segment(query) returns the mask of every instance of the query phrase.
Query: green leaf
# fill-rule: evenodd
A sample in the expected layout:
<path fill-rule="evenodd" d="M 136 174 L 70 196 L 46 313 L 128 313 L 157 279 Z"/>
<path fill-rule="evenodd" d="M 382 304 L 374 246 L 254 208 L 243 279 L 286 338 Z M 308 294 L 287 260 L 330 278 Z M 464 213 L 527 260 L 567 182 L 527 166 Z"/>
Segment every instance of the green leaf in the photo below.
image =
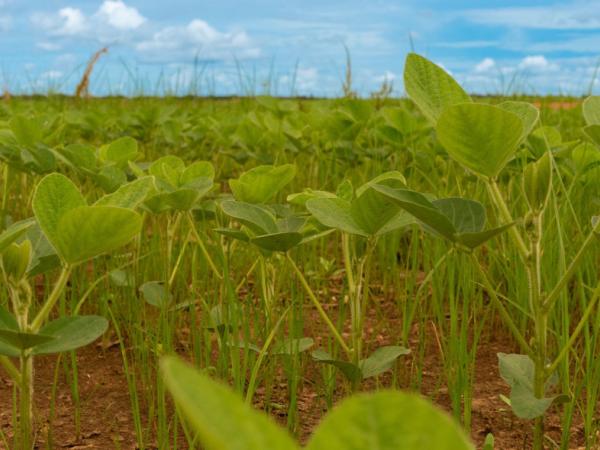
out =
<path fill-rule="evenodd" d="M 410 350 L 401 346 L 385 346 L 377 349 L 367 358 L 362 360 L 360 364 L 363 379 L 380 375 L 382 373 L 392 368 L 395 362 L 400 356 L 409 354 Z"/>
<path fill-rule="evenodd" d="M 0 254 L 14 242 L 27 232 L 30 227 L 35 223 L 30 220 L 26 221 L 18 222 L 7 229 L 0 233 Z"/>
<path fill-rule="evenodd" d="M 38 355 L 59 353 L 73 350 L 87 345 L 99 338 L 108 329 L 108 321 L 102 317 L 89 315 L 91 316 L 85 316 L 63 317 L 48 323 L 40 329 L 40 334 L 52 337 L 52 341 L 35 346 L 32 353 Z"/>
<path fill-rule="evenodd" d="M 462 233 L 457 236 L 457 240 L 463 245 L 472 249 L 477 247 L 490 240 L 503 232 L 515 224 L 514 221 L 513 223 L 509 223 L 496 228 L 485 230 L 480 232 L 466 233 Z"/>
<path fill-rule="evenodd" d="M 181 174 L 179 181 L 179 186 L 186 187 L 193 186 L 197 183 L 199 179 L 205 178 L 210 180 L 212 185 L 212 181 L 215 175 L 215 171 L 213 166 L 210 162 L 206 161 L 198 161 L 193 163 L 184 170 Z"/>
<path fill-rule="evenodd" d="M 431 124 L 435 125 L 439 118 L 443 110 L 449 106 L 460 103 L 470 102 L 471 98 L 449 74 L 442 68 L 423 57 L 414 53 L 409 53 L 405 61 L 404 76 L 404 81 L 405 89 L 410 98 L 414 101 Z"/>
<path fill-rule="evenodd" d="M 276 233 L 279 231 L 274 215 L 268 210 L 262 206 L 244 202 L 228 200 L 222 202 L 220 205 L 224 213 L 252 229 L 258 235 Z"/>
<path fill-rule="evenodd" d="M 549 152 L 547 152 L 537 161 L 530 163 L 524 168 L 523 175 L 523 188 L 527 202 L 533 211 L 541 211 L 544 207 L 548 199 L 551 188 L 552 176 L 552 160 Z"/>
<path fill-rule="evenodd" d="M 237 179 L 233 179 L 229 180 L 229 185 L 237 201 L 251 203 L 264 203 L 270 200 L 285 186 L 293 179 L 296 173 L 296 167 L 292 163 L 279 166 L 273 166 L 265 165 L 254 168 L 244 173 Z"/>
<path fill-rule="evenodd" d="M 506 101 L 496 105 L 500 108 L 506 111 L 513 113 L 519 117 L 521 121 L 523 130 L 521 137 L 521 141 L 524 141 L 531 132 L 539 119 L 539 110 L 531 104 L 527 102 L 513 101 Z"/>
<path fill-rule="evenodd" d="M 296 205 L 304 207 L 307 201 L 314 198 L 336 198 L 335 194 L 325 191 L 315 190 L 307 188 L 301 192 L 288 195 L 286 200 L 290 203 Z"/>
<path fill-rule="evenodd" d="M 121 186 L 118 190 L 110 194 L 105 195 L 96 202 L 94 206 L 112 206 L 130 209 L 135 209 L 143 202 L 154 187 L 153 177 L 146 176 Z"/>
<path fill-rule="evenodd" d="M 0 304 L 0 329 L 10 330 L 19 332 L 18 324 L 15 317 L 5 308 Z M 12 357 L 17 357 L 21 354 L 18 348 L 8 343 L 4 342 L 0 339 L 0 355 Z"/>
<path fill-rule="evenodd" d="M 142 223 L 141 216 L 133 211 L 127 209 L 109 206 L 80 206 L 65 213 L 60 219 L 57 226 L 53 244 L 54 244 L 60 256 L 67 262 L 71 264 L 76 264 L 117 249 L 127 243 L 140 232 Z"/>
<path fill-rule="evenodd" d="M 205 450 L 295 450 L 299 447 L 286 432 L 265 415 L 254 410 L 243 402 L 240 398 L 227 387 L 198 372 L 176 358 L 164 357 L 160 364 L 162 377 L 178 408 L 189 421 Z"/>
<path fill-rule="evenodd" d="M 104 161 L 110 162 L 119 165 L 126 163 L 126 162 L 135 160 L 138 154 L 138 143 L 134 138 L 125 136 L 99 148 L 99 157 Z"/>
<path fill-rule="evenodd" d="M 4 270 L 8 278 L 18 283 L 25 275 L 31 261 L 32 251 L 32 246 L 30 240 L 26 240 L 19 244 L 13 243 L 3 252 L 1 259 Z"/>
<path fill-rule="evenodd" d="M 185 170 L 185 163 L 179 158 L 173 155 L 168 155 L 158 159 L 151 164 L 148 170 L 150 174 L 155 176 L 159 180 L 168 184 L 174 188 L 178 186 L 181 173 Z"/>
<path fill-rule="evenodd" d="M 478 174 L 490 177 L 496 177 L 507 163 L 513 156 L 519 145 L 524 131 L 521 120 L 516 114 L 491 105 L 467 103 L 448 107 L 443 112 L 440 117 L 436 128 L 438 139 L 452 158 Z"/>
<path fill-rule="evenodd" d="M 547 409 L 551 406 L 554 400 L 554 397 L 537 399 L 532 390 L 528 387 L 516 382 L 511 387 L 510 403 L 513 411 L 517 417 L 524 419 L 534 419 L 543 415 Z"/>
<path fill-rule="evenodd" d="M 342 373 L 350 382 L 355 383 L 360 382 L 363 378 L 362 371 L 360 367 L 352 363 L 342 360 L 335 359 L 327 352 L 321 349 L 318 349 L 311 352 L 312 358 L 317 362 L 334 366 L 339 369 Z"/>
<path fill-rule="evenodd" d="M 46 335 L 34 333 L 22 332 L 18 330 L 8 329 L 0 329 L 0 341 L 21 351 L 52 341 L 54 337 Z"/>
<path fill-rule="evenodd" d="M 18 142 L 22 145 L 28 147 L 33 147 L 34 145 L 42 140 L 42 129 L 39 122 L 35 119 L 28 118 L 22 115 L 18 114 L 12 117 L 10 121 L 10 128 Z"/>
<path fill-rule="evenodd" d="M 454 197 L 431 201 L 433 205 L 448 218 L 458 233 L 468 233 L 479 232 L 484 228 L 486 220 L 486 213 L 482 204 L 476 201 Z"/>
<path fill-rule="evenodd" d="M 396 189 L 381 185 L 374 185 L 374 189 L 391 199 L 401 207 L 407 211 L 428 227 L 429 229 L 453 242 L 455 241 L 455 228 L 449 218 L 422 194 L 412 191 L 404 189 Z"/>
<path fill-rule="evenodd" d="M 446 413 L 417 395 L 388 390 L 384 390 L 373 394 L 359 394 L 344 400 L 328 414 L 316 430 L 305 449 L 310 450 L 415 450 L 419 449 L 452 450 L 475 450 L 464 432 Z"/>
<path fill-rule="evenodd" d="M 285 252 L 296 246 L 301 242 L 303 237 L 301 233 L 297 232 L 280 232 L 276 233 L 261 235 L 250 239 L 250 242 L 264 250 L 271 251 Z"/>
<path fill-rule="evenodd" d="M 588 96 L 584 101 L 582 105 L 582 110 L 585 120 L 588 125 L 600 125 L 600 96 Z"/>
<path fill-rule="evenodd" d="M 60 239 L 60 232 L 57 230 L 60 219 L 68 212 L 72 210 L 86 205 L 85 200 L 73 182 L 63 175 L 56 173 L 45 176 L 39 183 L 36 188 L 33 199 L 33 210 L 40 227 L 52 245 L 57 246 Z"/>
<path fill-rule="evenodd" d="M 325 226 L 337 229 L 352 234 L 368 237 L 369 234 L 355 218 L 351 209 L 351 203 L 340 198 L 314 198 L 306 201 L 306 208 L 315 218 Z"/>
<path fill-rule="evenodd" d="M 150 281 L 145 283 L 140 286 L 139 290 L 142 294 L 146 302 L 155 307 L 161 308 L 167 305 L 170 297 L 165 287 L 164 282 L 160 281 Z"/>
<path fill-rule="evenodd" d="M 75 170 L 83 171 L 91 174 L 97 172 L 97 162 L 95 148 L 89 145 L 83 144 L 71 144 L 60 150 L 60 153 Z"/>
<path fill-rule="evenodd" d="M 583 128 L 584 132 L 596 145 L 600 146 L 600 125 L 599 125 L 593 124 L 595 125 L 589 125 Z"/>

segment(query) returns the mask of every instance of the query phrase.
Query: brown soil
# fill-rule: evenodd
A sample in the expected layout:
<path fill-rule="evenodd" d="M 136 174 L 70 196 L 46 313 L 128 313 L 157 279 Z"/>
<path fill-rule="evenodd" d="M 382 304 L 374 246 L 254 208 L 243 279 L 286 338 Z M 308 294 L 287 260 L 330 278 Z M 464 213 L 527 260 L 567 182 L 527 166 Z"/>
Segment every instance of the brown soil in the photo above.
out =
<path fill-rule="evenodd" d="M 59 377 L 56 409 L 51 427 L 49 421 L 51 390 L 56 362 L 54 357 L 39 357 L 36 362 L 36 406 L 38 426 L 38 448 L 47 448 L 49 429 L 54 448 L 84 449 L 137 449 L 128 389 L 118 344 L 105 349 L 97 345 L 79 350 L 77 357 L 78 361 L 81 421 L 79 437 L 76 433 L 73 404 L 70 388 L 63 375 Z M 498 375 L 496 352 L 514 352 L 514 346 L 506 335 L 494 333 L 483 338 L 479 346 L 476 367 L 476 379 L 473 396 L 472 436 L 479 449 L 487 433 L 494 433 L 497 450 L 530 449 L 531 422 L 517 420 L 500 398 L 501 394 L 508 395 L 508 388 Z M 304 381 L 299 390 L 298 399 L 299 429 L 297 433 L 300 440 L 306 443 L 312 431 L 326 412 L 325 403 L 318 387 L 322 383 L 320 367 L 307 359 L 304 371 Z M 428 344 L 424 367 L 420 369 L 423 376 L 422 392 L 444 408 L 450 411 L 450 400 L 447 387 L 439 382 L 444 379 L 439 347 L 433 337 Z M 392 330 L 400 329 L 397 308 L 390 300 L 379 305 L 379 311 L 371 310 L 365 338 L 373 347 L 397 342 Z M 11 412 L 13 386 L 7 376 L 0 371 L 0 429 L 9 440 L 12 435 Z M 275 377 L 268 403 L 273 415 L 282 424 L 286 423 L 287 384 L 284 375 L 280 373 Z M 405 387 L 415 370 L 413 357 L 407 356 L 399 362 L 398 376 L 400 387 Z M 548 433 L 553 439 L 560 440 L 560 410 L 556 409 L 549 414 L 547 422 Z M 575 419 L 572 431 L 572 448 L 579 448 L 584 440 L 580 419 Z M 306 332 L 318 342 L 324 333 L 316 316 L 310 321 L 316 329 Z M 263 409 L 267 403 L 264 386 L 257 390 L 255 406 Z M 336 402 L 344 396 L 341 381 L 335 395 Z M 379 382 L 383 385 L 391 384 L 391 374 L 386 374 Z M 374 380 L 364 383 L 363 390 L 375 389 Z M 410 347 L 417 348 L 417 326 Z M 427 335 L 434 335 L 432 328 Z"/>

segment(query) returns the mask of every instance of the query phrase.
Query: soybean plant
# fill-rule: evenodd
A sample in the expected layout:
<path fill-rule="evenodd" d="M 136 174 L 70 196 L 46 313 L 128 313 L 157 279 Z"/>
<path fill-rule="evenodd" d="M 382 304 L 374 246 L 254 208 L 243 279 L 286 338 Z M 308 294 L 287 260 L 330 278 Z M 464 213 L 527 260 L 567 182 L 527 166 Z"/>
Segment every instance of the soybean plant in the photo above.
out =
<path fill-rule="evenodd" d="M 592 220 L 592 228 L 565 270 L 554 284 L 545 285 L 542 275 L 544 216 L 552 188 L 555 166 L 553 154 L 548 150 L 521 168 L 522 192 L 527 212 L 517 224 L 508 205 L 509 198 L 502 193 L 497 181 L 506 165 L 514 159 L 517 152 L 538 121 L 539 111 L 528 103 L 508 101 L 495 105 L 474 103 L 462 88 L 442 69 L 421 56 L 410 54 L 407 58 L 404 75 L 407 92 L 435 128 L 438 140 L 453 160 L 478 177 L 486 188 L 491 202 L 506 225 L 516 223 L 507 229 L 527 276 L 527 312 L 531 320 L 530 336 L 523 334 L 496 293 L 495 285 L 476 257 L 472 259 L 492 300 L 525 354 L 498 354 L 501 377 L 511 386 L 510 406 L 518 417 L 535 420 L 533 448 L 539 450 L 544 446 L 544 413 L 553 403 L 567 400 L 564 395 L 549 395 L 548 391 L 557 383 L 556 369 L 571 350 L 591 315 L 600 294 L 600 283 L 594 291 L 586 309 L 565 344 L 549 343 L 548 319 L 559 298 L 577 271 L 588 249 L 592 247 L 600 227 L 597 221 Z M 600 110 L 597 102 L 586 102 L 583 113 L 590 124 L 585 130 L 594 140 L 598 135 Z M 426 218 L 420 217 L 425 224 L 430 225 Z M 554 356 L 551 350 L 558 347 Z"/>
<path fill-rule="evenodd" d="M 79 306 L 74 316 L 65 316 L 48 322 L 56 304 L 63 294 L 74 268 L 100 255 L 117 249 L 127 243 L 140 231 L 141 217 L 133 211 L 116 205 L 98 205 L 88 206 L 76 186 L 65 175 L 51 174 L 42 179 L 37 186 L 33 199 L 33 209 L 37 223 L 59 258 L 61 270 L 52 290 L 36 312 L 34 308 L 34 293 L 31 285 L 33 252 L 32 240 L 17 241 L 34 223 L 29 221 L 17 225 L 0 235 L 0 248 L 3 278 L 9 290 L 12 313 L 0 306 L 0 363 L 19 388 L 19 432 L 16 438 L 17 448 L 29 450 L 34 443 L 35 430 L 33 422 L 34 385 L 33 372 L 33 360 L 35 356 L 70 351 L 89 344 L 105 332 L 109 323 L 102 317 L 77 315 Z M 18 367 L 8 358 L 19 358 Z"/>

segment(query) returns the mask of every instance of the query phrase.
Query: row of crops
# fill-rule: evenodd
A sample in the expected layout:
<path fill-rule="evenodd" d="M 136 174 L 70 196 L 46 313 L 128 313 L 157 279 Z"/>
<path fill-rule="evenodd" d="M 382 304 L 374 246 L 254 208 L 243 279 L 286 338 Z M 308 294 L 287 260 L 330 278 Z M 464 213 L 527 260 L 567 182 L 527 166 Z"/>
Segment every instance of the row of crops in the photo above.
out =
<path fill-rule="evenodd" d="M 56 361 L 56 377 L 43 383 L 55 385 L 60 377 L 69 381 L 72 398 L 78 399 L 78 361 L 73 352 L 94 342 L 116 340 L 128 388 L 137 448 L 297 449 L 296 436 L 311 449 L 475 448 L 494 449 L 494 430 L 475 430 L 473 399 L 481 380 L 477 375 L 479 357 L 493 341 L 502 343 L 491 373 L 506 383 L 501 405 L 524 425 L 517 434 L 526 449 L 594 447 L 598 428 L 600 297 L 597 249 L 600 167 L 600 98 L 590 97 L 575 109 L 536 108 L 525 99 L 471 98 L 444 70 L 413 53 L 406 60 L 405 87 L 411 100 L 175 99 L 111 99 L 76 101 L 66 98 L 13 99 L 0 106 L 1 220 L 0 365 L 13 384 L 12 425 L 0 433 L 4 447 L 28 449 L 42 442 L 52 449 L 52 417 L 42 432 L 35 361 Z M 313 393 L 324 421 L 307 431 L 299 404 L 305 391 Z M 78 435 L 85 408 L 75 400 L 73 415 Z M 277 426 L 253 405 L 260 404 L 267 414 L 282 416 Z M 433 382 L 423 375 L 435 359 Z M 510 448 L 497 438 L 496 448 Z M 560 426 L 547 429 L 549 418 Z"/>

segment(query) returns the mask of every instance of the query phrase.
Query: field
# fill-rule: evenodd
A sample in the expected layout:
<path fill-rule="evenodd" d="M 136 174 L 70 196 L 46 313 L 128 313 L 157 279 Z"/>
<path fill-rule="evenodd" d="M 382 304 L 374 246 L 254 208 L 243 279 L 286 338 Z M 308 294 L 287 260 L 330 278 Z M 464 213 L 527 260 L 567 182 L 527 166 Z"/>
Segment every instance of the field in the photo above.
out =
<path fill-rule="evenodd" d="M 128 98 L 12 97 L 0 102 L 0 184 L 2 287 L 0 294 L 0 442 L 2 448 L 242 449 L 297 448 L 295 441 L 311 449 L 424 448 L 455 449 L 598 448 L 600 368 L 600 288 L 597 215 L 600 208 L 600 98 L 471 98 L 447 73 L 424 58 L 411 53 L 404 74 L 408 98 L 335 99 L 247 98 Z"/>

